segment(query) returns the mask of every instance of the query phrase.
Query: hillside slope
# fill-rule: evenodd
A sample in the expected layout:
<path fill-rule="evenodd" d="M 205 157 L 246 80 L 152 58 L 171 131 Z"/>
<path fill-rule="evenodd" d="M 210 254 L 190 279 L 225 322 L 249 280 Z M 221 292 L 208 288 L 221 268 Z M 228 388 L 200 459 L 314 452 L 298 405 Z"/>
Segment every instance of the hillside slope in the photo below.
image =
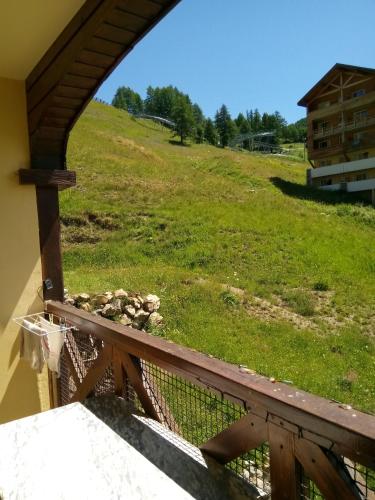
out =
<path fill-rule="evenodd" d="M 375 268 L 375 210 L 343 195 L 318 192 L 304 187 L 306 164 L 297 161 L 223 150 L 205 145 L 182 147 L 170 142 L 171 133 L 148 121 L 136 120 L 122 111 L 93 102 L 76 125 L 69 142 L 68 167 L 77 171 L 78 187 L 61 194 L 65 282 L 70 291 L 98 291 L 120 287 L 155 293 L 162 298 L 162 313 L 166 321 L 163 329 L 154 333 L 282 380 L 290 380 L 300 387 L 375 412 L 375 346 L 374 342 Z"/>

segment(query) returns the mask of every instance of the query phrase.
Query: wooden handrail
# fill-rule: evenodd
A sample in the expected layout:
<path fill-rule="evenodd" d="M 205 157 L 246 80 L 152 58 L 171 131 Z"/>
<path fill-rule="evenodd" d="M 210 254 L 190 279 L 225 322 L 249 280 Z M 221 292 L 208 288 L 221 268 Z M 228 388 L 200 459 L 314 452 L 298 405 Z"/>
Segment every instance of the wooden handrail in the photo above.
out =
<path fill-rule="evenodd" d="M 124 352 L 142 359 L 209 389 L 220 393 L 226 398 L 243 404 L 249 412 L 285 429 L 298 436 L 341 455 L 345 456 L 370 468 L 375 468 L 375 417 L 352 409 L 348 406 L 339 404 L 278 382 L 274 383 L 266 378 L 254 373 L 248 373 L 236 366 L 205 355 L 147 333 L 132 329 L 59 302 L 51 301 L 46 303 L 46 311 L 62 317 L 85 333 L 93 335 Z"/>

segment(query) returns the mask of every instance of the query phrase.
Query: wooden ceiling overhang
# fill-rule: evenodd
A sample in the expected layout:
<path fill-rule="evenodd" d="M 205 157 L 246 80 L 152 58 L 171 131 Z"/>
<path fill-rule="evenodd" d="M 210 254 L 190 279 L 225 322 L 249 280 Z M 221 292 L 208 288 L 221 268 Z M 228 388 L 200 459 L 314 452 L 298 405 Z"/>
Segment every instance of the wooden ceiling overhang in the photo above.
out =
<path fill-rule="evenodd" d="M 375 74 L 375 69 L 337 63 L 308 91 L 304 97 L 299 100 L 297 104 L 300 106 L 307 107 L 313 100 L 322 95 L 322 92 L 328 92 L 337 90 L 340 86 L 339 79 L 340 73 L 347 73 L 348 78 L 347 82 L 348 86 L 360 83 L 359 77 L 366 78 L 373 77 Z M 352 78 L 357 77 L 357 81 Z M 365 82 L 365 79 L 361 80 Z"/>
<path fill-rule="evenodd" d="M 101 84 L 132 49 L 180 0 L 87 0 L 29 75 L 26 82 L 27 105 L 31 161 L 31 169 L 66 169 L 66 151 L 69 132 L 80 115 Z"/>

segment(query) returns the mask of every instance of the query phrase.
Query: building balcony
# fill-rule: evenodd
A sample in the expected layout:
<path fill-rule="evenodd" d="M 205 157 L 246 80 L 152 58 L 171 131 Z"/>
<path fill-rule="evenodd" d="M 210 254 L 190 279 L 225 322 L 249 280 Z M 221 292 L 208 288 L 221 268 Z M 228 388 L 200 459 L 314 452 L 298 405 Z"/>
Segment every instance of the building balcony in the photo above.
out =
<path fill-rule="evenodd" d="M 330 156 L 343 154 L 346 150 L 343 145 L 344 144 L 338 144 L 333 146 L 329 146 L 325 148 L 313 148 L 312 144 L 310 142 L 308 145 L 308 155 L 310 160 L 315 160 L 325 158 Z"/>
<path fill-rule="evenodd" d="M 347 499 L 373 499 L 375 480 L 375 417 L 354 410 L 349 406 L 327 400 L 257 374 L 246 368 L 228 364 L 151 335 L 57 302 L 48 302 L 45 311 L 64 319 L 64 325 L 72 327 L 66 334 L 61 364 L 61 377 L 55 380 L 58 389 L 57 408 L 48 412 L 0 426 L 1 455 L 0 460 L 0 490 L 5 498 L 130 498 L 219 499 L 270 498 Z"/>
<path fill-rule="evenodd" d="M 313 132 L 313 139 L 319 139 L 331 136 L 340 134 L 344 132 L 361 129 L 372 126 L 375 126 L 375 116 L 369 116 L 358 120 L 348 121 L 343 124 L 338 124 L 334 126 L 327 127 L 323 129 L 315 129 Z"/>
<path fill-rule="evenodd" d="M 344 102 L 339 101 L 331 104 L 330 106 L 320 109 L 313 110 L 308 113 L 308 120 L 318 120 L 330 117 L 343 111 L 352 111 L 354 110 L 368 107 L 375 103 L 375 91 L 371 91 L 364 95 L 356 97 L 352 97 L 343 101 Z"/>

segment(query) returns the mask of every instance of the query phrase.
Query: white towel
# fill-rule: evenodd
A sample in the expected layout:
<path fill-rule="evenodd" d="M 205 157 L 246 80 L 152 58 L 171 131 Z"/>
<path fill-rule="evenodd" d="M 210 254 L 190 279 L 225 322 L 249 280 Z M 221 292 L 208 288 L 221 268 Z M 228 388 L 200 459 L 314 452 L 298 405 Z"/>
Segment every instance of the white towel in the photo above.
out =
<path fill-rule="evenodd" d="M 48 334 L 41 337 L 42 341 L 42 346 L 44 357 L 49 369 L 54 372 L 56 372 L 58 377 L 60 376 L 60 358 L 61 352 L 64 342 L 65 336 L 61 329 L 57 330 L 58 325 L 49 323 L 49 321 L 42 317 L 40 319 L 40 326 L 43 331 Z"/>
<path fill-rule="evenodd" d="M 23 323 L 24 328 L 21 329 L 20 334 L 20 357 L 24 359 L 29 362 L 32 369 L 36 370 L 41 374 L 44 364 L 44 360 L 42 348 L 40 335 L 42 332 L 41 328 L 24 318 Z M 35 333 L 29 333 L 30 331 Z"/>

